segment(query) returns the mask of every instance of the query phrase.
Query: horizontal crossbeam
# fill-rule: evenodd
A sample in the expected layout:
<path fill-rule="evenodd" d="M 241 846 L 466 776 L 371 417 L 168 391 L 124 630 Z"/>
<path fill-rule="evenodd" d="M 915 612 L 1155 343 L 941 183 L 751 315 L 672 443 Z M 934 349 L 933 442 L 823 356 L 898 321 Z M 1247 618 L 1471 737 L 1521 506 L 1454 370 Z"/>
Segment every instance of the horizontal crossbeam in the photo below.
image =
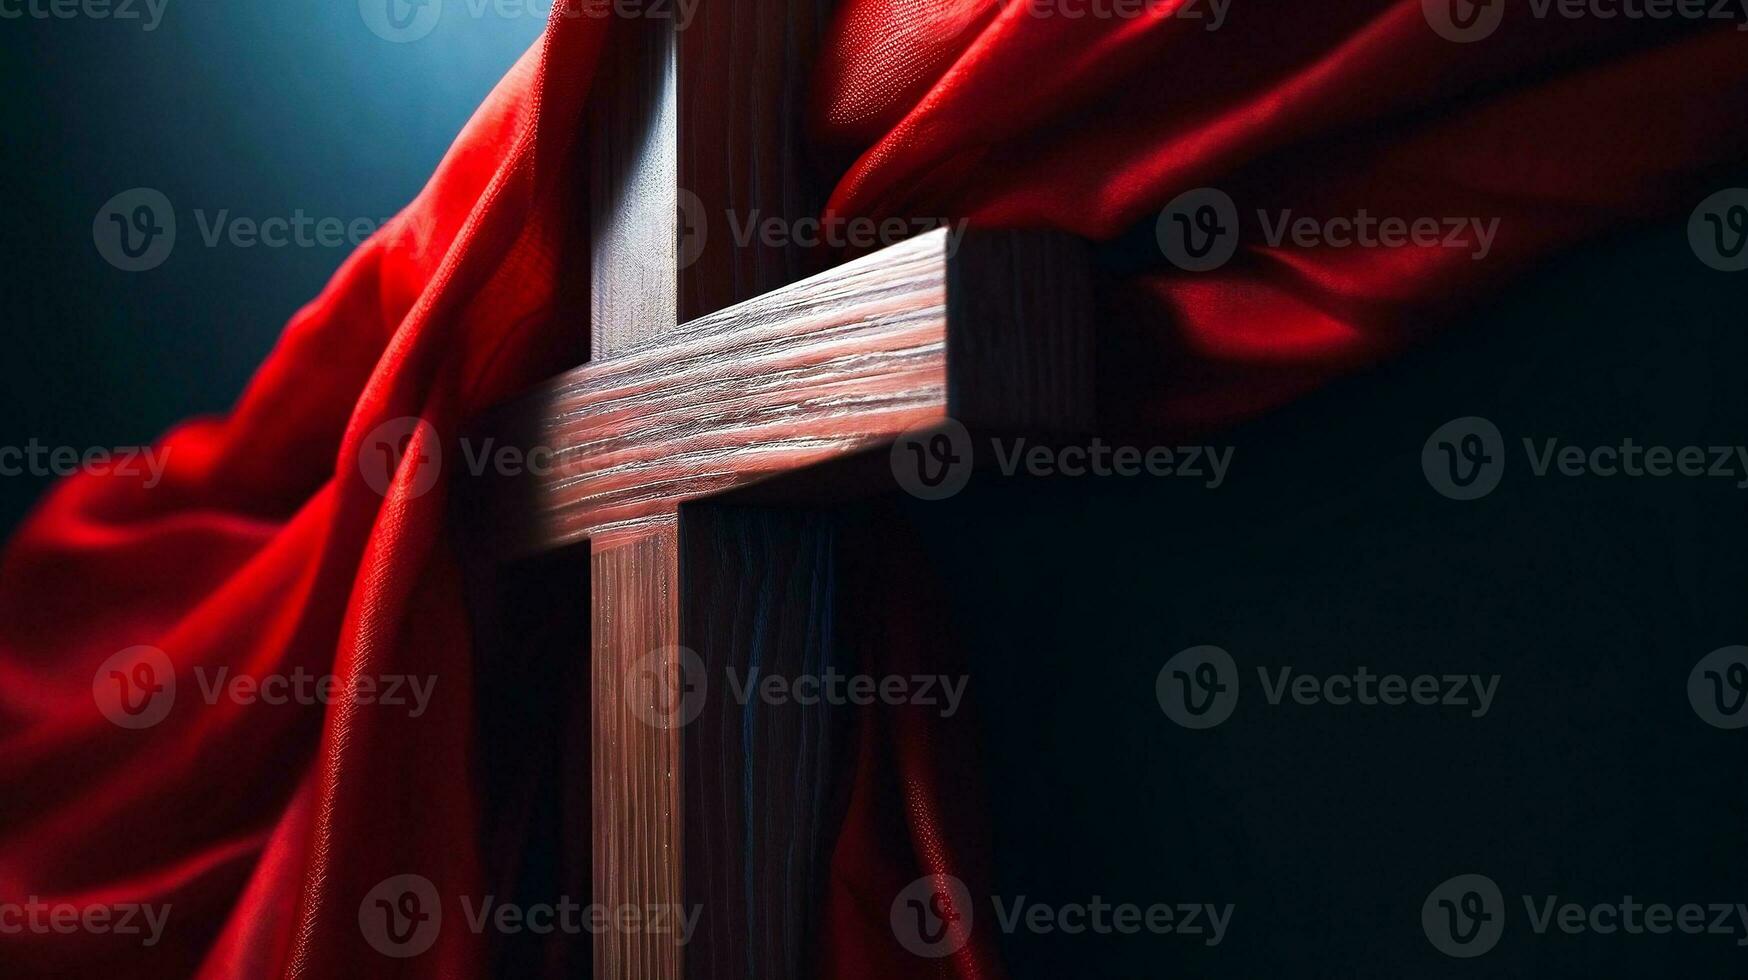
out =
<path fill-rule="evenodd" d="M 480 432 L 494 447 L 513 446 L 530 460 L 524 472 L 498 481 L 485 508 L 489 537 L 508 553 L 525 554 L 590 539 L 598 549 L 674 522 L 677 504 L 883 445 L 904 432 L 952 415 L 969 424 L 1064 430 L 1090 423 L 1090 297 L 1082 248 L 1069 238 L 1043 233 L 972 233 L 957 241 L 938 230 L 714 314 L 556 378 L 485 420 Z"/>

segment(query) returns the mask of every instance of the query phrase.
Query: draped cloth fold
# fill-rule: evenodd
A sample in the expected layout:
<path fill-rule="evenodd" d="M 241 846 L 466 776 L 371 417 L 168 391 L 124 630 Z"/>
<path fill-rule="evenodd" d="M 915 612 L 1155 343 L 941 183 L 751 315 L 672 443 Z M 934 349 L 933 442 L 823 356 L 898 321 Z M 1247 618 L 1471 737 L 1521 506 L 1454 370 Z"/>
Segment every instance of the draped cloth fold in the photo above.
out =
<path fill-rule="evenodd" d="M 170 905 L 170 920 L 155 946 L 115 931 L 0 931 L 0 962 L 9 974 L 345 978 L 369 955 L 374 973 L 454 978 L 487 974 L 485 939 L 467 928 L 443 928 L 430 951 L 409 960 L 376 959 L 360 936 L 359 901 L 381 880 L 416 872 L 446 894 L 484 894 L 470 647 L 457 563 L 443 524 L 450 488 L 422 485 L 416 461 L 439 452 L 465 418 L 566 367 L 588 313 L 565 283 L 587 265 L 577 175 L 581 110 L 606 27 L 594 17 L 558 17 L 477 112 L 420 196 L 345 263 L 326 289 L 291 320 L 279 344 L 228 416 L 186 423 L 163 438 L 164 480 L 84 475 L 57 486 L 6 548 L 0 576 L 0 901 L 74 906 Z M 1122 275 L 1129 361 L 1106 396 L 1159 427 L 1210 427 L 1249 417 L 1404 349 L 1559 250 L 1622 227 L 1683 216 L 1743 165 L 1748 39 L 1731 25 L 1509 17 L 1487 41 L 1456 45 L 1430 30 L 1419 1 L 1339 0 L 1313 5 L 1228 6 L 1216 31 L 1208 4 L 1155 3 L 1133 18 L 1068 17 L 1075 1 L 845 0 L 820 56 L 811 125 L 822 156 L 845 167 L 829 208 L 840 215 L 966 217 L 983 226 L 1053 226 L 1099 240 L 1147 240 L 1159 210 L 1188 189 L 1217 187 L 1248 213 L 1498 219 L 1488 255 L 1434 245 L 1384 249 L 1272 240 L 1248 218 L 1234 259 L 1213 272 L 1183 273 L 1157 261 Z M 901 715 L 864 728 L 850 808 L 834 857 L 819 973 L 834 977 L 1002 975 L 988 940 L 922 965 L 896 943 L 887 917 L 895 889 L 924 874 L 962 874 L 976 891 L 977 828 L 939 720 Z M 220 699 L 141 729 L 121 728 L 100 710 L 112 657 L 142 647 L 162 652 L 194 701 L 197 675 L 334 675 L 341 685 L 392 674 L 437 679 L 425 715 L 363 710 L 356 701 L 266 707 Z M 407 442 L 387 487 L 373 487 L 359 459 L 388 430 Z"/>

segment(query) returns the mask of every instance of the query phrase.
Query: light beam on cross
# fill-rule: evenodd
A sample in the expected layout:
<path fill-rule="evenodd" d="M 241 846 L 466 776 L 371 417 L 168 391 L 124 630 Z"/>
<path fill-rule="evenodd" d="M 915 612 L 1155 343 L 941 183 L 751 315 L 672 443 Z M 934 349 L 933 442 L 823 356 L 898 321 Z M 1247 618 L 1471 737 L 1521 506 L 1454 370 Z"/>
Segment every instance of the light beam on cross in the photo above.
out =
<path fill-rule="evenodd" d="M 616 22 L 589 120 L 593 238 L 591 360 L 495 414 L 487 425 L 501 444 L 553 448 L 552 465 L 494 489 L 484 525 L 502 553 L 530 554 L 588 540 L 590 549 L 591 631 L 593 902 L 606 907 L 685 907 L 686 824 L 681 728 L 648 723 L 663 708 L 650 700 L 684 688 L 672 650 L 683 642 L 709 656 L 719 637 L 680 634 L 685 603 L 679 505 L 801 469 L 879 450 L 905 432 L 951 416 L 974 430 L 1032 434 L 1085 431 L 1092 421 L 1091 288 L 1084 249 L 1074 240 L 1052 234 L 972 231 L 958 242 L 939 229 L 805 279 L 803 273 L 830 260 L 790 245 L 737 244 L 724 232 L 728 214 L 816 217 L 822 200 L 798 151 L 800 92 L 809 51 L 827 13 L 824 3 L 706 0 L 687 32 L 661 20 Z M 687 965 L 674 936 L 609 930 L 595 939 L 595 976 L 632 979 L 743 975 L 745 964 Z M 680 188 L 701 202 L 683 268 L 681 245 Z M 897 490 L 889 474 L 870 490 Z M 649 664 L 668 676 L 647 684 Z M 774 36 L 786 44 L 748 47 Z"/>

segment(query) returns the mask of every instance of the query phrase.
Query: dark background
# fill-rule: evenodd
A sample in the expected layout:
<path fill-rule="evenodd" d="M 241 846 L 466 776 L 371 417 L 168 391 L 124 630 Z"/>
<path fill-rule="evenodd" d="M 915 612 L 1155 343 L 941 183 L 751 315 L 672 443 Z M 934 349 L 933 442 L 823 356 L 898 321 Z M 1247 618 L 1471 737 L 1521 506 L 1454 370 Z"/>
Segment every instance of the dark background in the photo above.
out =
<path fill-rule="evenodd" d="M 0 226 L 0 343 L 6 367 L 0 397 L 0 445 L 111 446 L 149 443 L 180 418 L 228 409 L 298 306 L 317 293 L 351 248 L 207 246 L 195 220 L 195 209 L 263 219 L 294 214 L 381 222 L 415 196 L 469 116 L 542 28 L 537 15 L 473 17 L 463 0 L 449 0 L 433 32 L 418 41 L 392 44 L 367 29 L 356 0 L 269 2 L 170 0 L 155 31 L 145 32 L 142 21 L 0 18 L 0 169 L 8 179 Z M 163 191 L 176 209 L 178 232 L 174 253 L 157 269 L 129 274 L 106 263 L 93 245 L 92 218 L 113 195 L 142 185 Z M 0 476 L 0 538 L 10 533 L 50 481 Z"/>
<path fill-rule="evenodd" d="M 953 595 L 953 631 L 970 656 L 972 719 L 949 730 L 982 746 L 994 893 L 1038 903 L 1236 903 L 1222 946 L 1174 936 L 999 935 L 984 899 L 974 928 L 995 936 L 1015 980 L 1067 977 L 1742 977 L 1741 922 L 1732 936 L 1533 934 L 1521 898 L 1583 903 L 1748 903 L 1744 730 L 1714 729 L 1688 703 L 1687 677 L 1704 654 L 1748 641 L 1748 530 L 1739 478 L 1534 477 L 1521 440 L 1572 445 L 1741 445 L 1748 436 L 1748 279 L 1702 266 L 1675 221 L 1597 242 L 1550 263 L 1421 350 L 1208 442 L 1235 448 L 1228 483 L 1213 493 L 1186 479 L 1022 480 L 977 473 L 965 491 L 943 503 L 903 500 Z M 1323 677 L 1364 667 L 1375 673 L 1500 675 L 1492 710 L 1479 719 L 1458 708 L 1267 704 L 1256 668 Z M 1422 935 L 1420 906 L 1435 884 L 1471 872 L 1492 877 L 1506 897 L 1504 938 L 1475 960 L 1444 957 Z M 1239 667 L 1240 698 L 1230 719 L 1207 731 L 1182 729 L 1161 712 L 1154 686 L 1160 668 L 1175 652 L 1208 643 L 1227 649 Z M 1422 446 L 1437 427 L 1470 414 L 1493 420 L 1507 444 L 1504 477 L 1490 496 L 1462 503 L 1437 494 L 1421 471 Z"/>

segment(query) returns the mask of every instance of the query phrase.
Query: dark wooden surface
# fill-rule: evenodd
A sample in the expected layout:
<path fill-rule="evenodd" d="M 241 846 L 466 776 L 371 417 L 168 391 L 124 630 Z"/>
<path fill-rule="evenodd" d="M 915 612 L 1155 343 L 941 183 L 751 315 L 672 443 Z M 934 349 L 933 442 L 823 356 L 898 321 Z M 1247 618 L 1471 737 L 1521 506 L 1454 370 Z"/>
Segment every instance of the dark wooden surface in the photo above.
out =
<path fill-rule="evenodd" d="M 946 235 L 938 230 L 724 311 L 563 375 L 496 414 L 484 429 L 501 444 L 552 449 L 551 472 L 521 474 L 497 489 L 491 536 L 512 553 L 539 551 L 590 537 L 599 547 L 668 524 L 678 503 L 882 445 L 899 434 L 954 413 L 955 399 L 982 425 L 1074 431 L 1091 422 L 1090 298 L 1080 244 L 1059 236 L 1029 233 L 971 233 L 953 257 L 946 255 Z M 1014 278 L 1042 282 L 1064 301 L 1051 307 L 1012 288 Z"/>
<path fill-rule="evenodd" d="M 869 465 L 870 454 L 907 430 L 941 419 L 963 404 L 980 425 L 1071 431 L 1089 422 L 1093 366 L 1087 348 L 1092 312 L 1084 246 L 1061 235 L 1017 232 L 971 233 L 953 251 L 939 230 L 682 326 L 643 325 L 644 336 L 556 379 L 484 421 L 479 432 L 503 445 L 551 448 L 551 467 L 493 483 L 473 534 L 512 556 L 535 554 L 587 540 L 591 546 L 594 900 L 613 905 L 687 905 L 694 901 L 681 885 L 689 879 L 716 896 L 705 914 L 719 938 L 734 920 L 741 949 L 763 949 L 769 974 L 722 974 L 784 976 L 776 961 L 795 962 L 791 937 L 770 934 L 766 927 L 791 922 L 792 908 L 759 923 L 732 918 L 746 913 L 709 875 L 774 885 L 762 849 L 719 868 L 720 853 L 689 864 L 687 821 L 679 731 L 650 726 L 649 693 L 626 681 L 655 652 L 674 644 L 692 600 L 680 591 L 678 506 L 833 461 L 847 461 L 858 493 L 897 490 L 889 468 Z M 608 933 L 596 945 L 597 976 L 639 978 L 680 976 L 683 951 L 664 937 Z M 794 636 L 814 605 L 772 598 L 704 628 L 695 618 L 689 637 L 712 651 L 755 629 L 767 636 Z M 784 727 L 751 730 L 742 744 L 706 740 L 693 747 L 695 766 L 727 767 L 730 752 L 801 765 Z M 778 577 L 777 556 L 752 549 L 731 574 Z M 765 530 L 775 540 L 811 533 L 772 517 Z M 666 688 L 678 689 L 677 662 L 662 661 Z"/>
<path fill-rule="evenodd" d="M 677 547 L 671 526 L 607 548 L 593 547 L 591 582 L 593 807 L 592 821 L 595 900 L 611 908 L 680 908 L 682 863 L 679 728 L 658 723 L 662 691 L 651 684 L 676 688 L 679 662 L 668 654 L 677 643 Z M 682 956 L 676 936 L 609 930 L 596 941 L 596 977 L 677 978 Z M 649 676 L 658 671 L 666 674 L 665 680 Z"/>
<path fill-rule="evenodd" d="M 702 503 L 682 511 L 682 641 L 698 655 L 709 690 L 701 715 L 684 729 L 686 897 L 701 908 L 698 931 L 686 951 L 686 973 L 691 978 L 800 977 L 819 936 L 839 776 L 847 768 L 848 713 L 827 703 L 766 703 L 736 699 L 729 673 L 746 682 L 773 676 L 788 679 L 850 669 L 852 654 L 842 625 L 847 594 L 840 585 L 839 544 L 844 516 L 836 510 L 779 509 Z"/>
<path fill-rule="evenodd" d="M 549 449 L 539 468 L 477 486 L 467 534 L 502 562 L 588 542 L 592 899 L 607 906 L 688 906 L 687 884 L 705 891 L 708 957 L 732 949 L 734 964 L 708 959 L 689 969 L 672 937 L 609 931 L 594 940 L 594 975 L 625 980 L 676 980 L 680 976 L 794 976 L 801 936 L 785 934 L 806 889 L 785 890 L 819 869 L 803 860 L 782 871 L 762 846 L 731 859 L 721 847 L 693 859 L 686 848 L 722 840 L 725 796 L 717 794 L 689 833 L 680 730 L 649 724 L 660 690 L 679 688 L 678 661 L 665 655 L 689 621 L 689 637 L 725 662 L 745 660 L 736 638 L 784 637 L 768 656 L 804 656 L 809 617 L 830 605 L 829 592 L 794 595 L 828 559 L 815 524 L 772 512 L 738 558 L 716 552 L 707 531 L 695 539 L 691 582 L 716 617 L 684 619 L 679 505 L 829 462 L 852 459 L 857 492 L 894 486 L 884 467 L 870 468 L 868 454 L 904 432 L 962 409 L 979 423 L 1081 428 L 1090 411 L 1092 375 L 1084 249 L 1059 235 L 972 234 L 955 253 L 945 232 L 923 235 L 835 269 L 832 250 L 736 234 L 762 219 L 817 218 L 828 189 L 802 154 L 803 94 L 830 0 L 706 0 L 685 30 L 664 18 L 616 18 L 588 107 L 590 268 L 590 361 L 481 421 L 475 435 L 525 451 Z M 743 752 L 758 760 L 733 804 L 816 827 L 819 814 L 789 808 L 764 767 L 821 765 L 789 721 L 772 716 L 738 742 L 703 740 L 691 748 L 693 771 L 720 770 Z M 789 895 L 765 917 L 718 885 L 731 880 Z M 749 604 L 715 607 L 737 576 L 772 586 Z"/>
<path fill-rule="evenodd" d="M 676 631 L 676 557 L 672 521 L 642 520 L 635 533 L 591 539 L 591 744 L 593 901 L 609 908 L 680 906 L 680 854 L 677 731 L 648 723 L 649 678 L 640 671 L 669 669 L 665 660 L 651 667 L 646 660 L 674 642 Z M 609 373 L 626 366 L 614 359 L 641 345 L 654 344 L 677 328 L 677 43 L 673 21 L 661 18 L 615 18 L 589 108 L 591 267 L 590 371 Z M 673 936 L 609 930 L 594 942 L 594 976 L 627 980 L 678 980 L 681 952 Z"/>
<path fill-rule="evenodd" d="M 602 359 L 673 328 L 677 323 L 677 240 L 674 223 L 677 205 L 676 162 L 676 43 L 671 22 L 660 18 L 616 18 L 611 26 L 595 88 L 586 110 L 590 179 L 589 211 L 592 244 L 590 358 Z"/>
<path fill-rule="evenodd" d="M 679 316 L 682 321 L 695 319 L 795 282 L 825 268 L 833 259 L 826 251 L 787 240 L 738 237 L 735 229 L 769 217 L 785 221 L 819 215 L 832 183 L 804 152 L 805 113 L 813 60 L 834 4 L 831 0 L 706 0 L 698 5 L 695 21 L 679 35 L 678 113 L 678 186 L 691 196 L 687 220 L 701 222 L 706 230 L 693 244 L 680 271 Z"/>

